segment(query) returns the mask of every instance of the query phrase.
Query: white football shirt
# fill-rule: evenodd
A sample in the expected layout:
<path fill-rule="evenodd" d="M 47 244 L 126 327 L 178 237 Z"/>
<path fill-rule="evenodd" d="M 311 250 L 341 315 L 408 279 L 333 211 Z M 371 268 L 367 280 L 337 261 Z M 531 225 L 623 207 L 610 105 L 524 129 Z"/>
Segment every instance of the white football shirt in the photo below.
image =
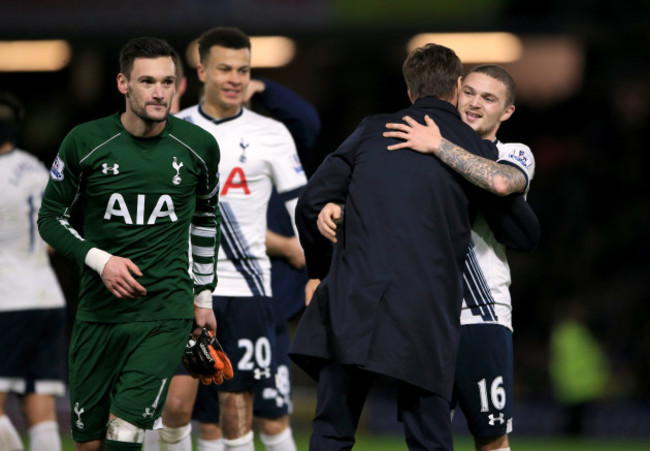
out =
<path fill-rule="evenodd" d="M 217 268 L 218 283 L 214 295 L 240 297 L 258 295 L 271 296 L 270 270 L 271 266 L 265 246 L 267 224 L 266 219 L 267 206 L 274 186 L 284 201 L 295 228 L 295 208 L 300 191 L 306 183 L 306 177 L 298 157 L 294 141 L 287 128 L 279 121 L 266 117 L 244 108 L 234 117 L 223 119 L 211 118 L 198 104 L 178 112 L 177 116 L 202 127 L 216 138 L 221 154 L 219 166 L 220 183 L 219 202 L 222 218 L 222 235 Z"/>
<path fill-rule="evenodd" d="M 492 231 L 483 215 L 478 213 L 472 227 L 470 247 L 466 258 L 464 272 L 464 296 L 461 313 L 461 325 L 486 323 L 500 324 L 512 330 L 512 305 L 509 289 L 511 279 L 505 246 L 496 240 Z M 529 186 L 534 174 L 535 162 L 531 149 L 526 145 L 519 143 L 502 143 L 497 141 L 497 146 L 499 153 L 498 162 L 512 165 L 520 169 L 526 177 L 527 181 L 524 195 L 528 194 Z"/>
<path fill-rule="evenodd" d="M 36 222 L 44 189 L 48 181 L 48 170 L 36 157 L 22 150 L 16 148 L 0 156 L 0 165 L 3 175 L 0 179 L 0 287 L 0 311 L 9 311 L 63 307 L 66 303 L 55 274 L 50 265 L 47 250 L 47 246 L 38 233 Z"/>

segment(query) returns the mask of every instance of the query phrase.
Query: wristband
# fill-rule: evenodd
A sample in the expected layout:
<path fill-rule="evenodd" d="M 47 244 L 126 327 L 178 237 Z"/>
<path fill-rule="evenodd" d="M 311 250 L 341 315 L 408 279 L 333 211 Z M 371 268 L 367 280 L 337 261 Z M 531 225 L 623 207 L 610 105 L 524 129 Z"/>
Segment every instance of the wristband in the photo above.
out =
<path fill-rule="evenodd" d="M 212 309 L 213 305 L 212 300 L 212 292 L 208 290 L 204 290 L 194 296 L 194 305 L 199 308 Z"/>
<path fill-rule="evenodd" d="M 96 271 L 101 277 L 101 275 L 105 266 L 108 261 L 112 256 L 111 254 L 98 248 L 93 247 L 87 252 L 85 259 L 85 264 Z"/>

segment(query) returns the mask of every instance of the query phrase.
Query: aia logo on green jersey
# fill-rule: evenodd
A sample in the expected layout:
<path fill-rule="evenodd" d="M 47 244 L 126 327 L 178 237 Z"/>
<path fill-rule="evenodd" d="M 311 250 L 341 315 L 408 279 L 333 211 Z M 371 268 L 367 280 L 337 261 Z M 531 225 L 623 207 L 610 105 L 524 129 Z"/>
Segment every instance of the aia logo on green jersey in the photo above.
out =
<path fill-rule="evenodd" d="M 159 220 L 165 218 L 172 222 L 176 222 L 178 220 L 171 196 L 165 194 L 160 196 L 157 200 L 153 209 L 147 214 L 152 203 L 150 199 L 148 200 L 145 194 L 137 194 L 136 205 L 128 205 L 123 196 L 119 193 L 113 193 L 110 197 L 108 201 L 104 216 L 104 220 L 115 220 L 116 217 L 122 218 L 125 224 L 148 225 L 153 225 Z"/>

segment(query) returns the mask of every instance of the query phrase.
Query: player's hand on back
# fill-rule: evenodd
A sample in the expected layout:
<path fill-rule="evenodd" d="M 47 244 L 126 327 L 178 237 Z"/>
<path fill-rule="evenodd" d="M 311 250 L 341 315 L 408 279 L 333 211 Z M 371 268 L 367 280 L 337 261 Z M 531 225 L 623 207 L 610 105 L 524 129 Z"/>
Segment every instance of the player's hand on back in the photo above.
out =
<path fill-rule="evenodd" d="M 391 145 L 387 147 L 388 150 L 411 149 L 423 153 L 432 153 L 437 155 L 439 149 L 442 141 L 442 136 L 438 127 L 433 119 L 426 115 L 425 120 L 426 125 L 422 125 L 408 115 L 403 118 L 405 123 L 387 123 L 385 127 L 391 130 L 383 133 L 384 137 L 401 139 L 405 141 L 400 143 Z"/>
<path fill-rule="evenodd" d="M 119 298 L 133 299 L 142 297 L 147 294 L 146 290 L 133 276 L 141 277 L 142 273 L 136 264 L 129 259 L 116 256 L 111 256 L 107 262 L 101 274 L 101 277 L 105 285 L 113 295 Z"/>

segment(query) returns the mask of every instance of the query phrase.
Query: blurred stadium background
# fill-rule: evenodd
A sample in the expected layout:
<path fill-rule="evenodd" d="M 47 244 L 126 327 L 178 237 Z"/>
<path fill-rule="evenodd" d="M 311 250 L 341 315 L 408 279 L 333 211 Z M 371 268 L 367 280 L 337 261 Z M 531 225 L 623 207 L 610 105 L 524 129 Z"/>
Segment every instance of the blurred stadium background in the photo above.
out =
<path fill-rule="evenodd" d="M 649 255 L 650 208 L 645 173 L 650 155 L 647 133 L 650 129 L 650 1 L 549 0 L 532 3 L 510 0 L 159 0 L 155 2 L 58 0 L 1 1 L 0 12 L 0 88 L 14 92 L 26 104 L 27 114 L 19 142 L 49 166 L 64 135 L 76 124 L 116 111 L 123 102 L 115 87 L 118 48 L 130 37 L 148 35 L 164 37 L 185 55 L 189 44 L 205 29 L 219 25 L 237 26 L 253 37 L 280 36 L 289 39 L 288 57 L 280 67 L 255 67 L 253 75 L 269 77 L 293 88 L 318 108 L 323 126 L 316 148 L 305 165 L 308 174 L 343 141 L 365 115 L 401 109 L 408 101 L 400 70 L 410 39 L 423 33 L 482 33 L 506 33 L 507 42 L 484 45 L 495 35 L 469 35 L 469 50 L 478 50 L 479 57 L 458 50 L 468 68 L 482 62 L 499 62 L 512 73 L 518 85 L 517 113 L 501 128 L 500 140 L 526 142 L 536 154 L 537 169 L 529 200 L 542 222 L 542 242 L 533 254 L 512 254 L 515 361 L 515 432 L 520 436 L 549 437 L 561 435 L 568 415 L 553 390 L 549 363 L 551 334 L 567 312 L 580 311 L 580 319 L 606 357 L 606 386 L 584 410 L 586 437 L 633 438 L 650 449 L 650 270 Z M 388 402 L 378 389 L 371 399 L 362 424 L 366 432 L 398 432 Z M 314 401 L 313 383 L 295 370 L 295 428 L 307 432 Z M 54 261 L 74 315 L 77 271 L 71 263 L 56 256 Z M 35 48 L 42 51 L 43 40 L 56 40 L 62 47 L 47 48 L 37 61 L 54 56 L 50 68 L 15 66 Z M 195 104 L 201 88 L 187 57 L 184 64 L 190 86 L 181 105 Z M 437 41 L 459 50 L 461 41 Z M 31 42 L 32 48 L 15 50 L 19 41 Z M 253 53 L 274 55 L 254 43 Z M 60 403 L 64 424 L 67 420 L 67 403 Z M 515 42 L 506 56 L 498 51 Z M 462 416 L 454 426 L 464 432 Z"/>

